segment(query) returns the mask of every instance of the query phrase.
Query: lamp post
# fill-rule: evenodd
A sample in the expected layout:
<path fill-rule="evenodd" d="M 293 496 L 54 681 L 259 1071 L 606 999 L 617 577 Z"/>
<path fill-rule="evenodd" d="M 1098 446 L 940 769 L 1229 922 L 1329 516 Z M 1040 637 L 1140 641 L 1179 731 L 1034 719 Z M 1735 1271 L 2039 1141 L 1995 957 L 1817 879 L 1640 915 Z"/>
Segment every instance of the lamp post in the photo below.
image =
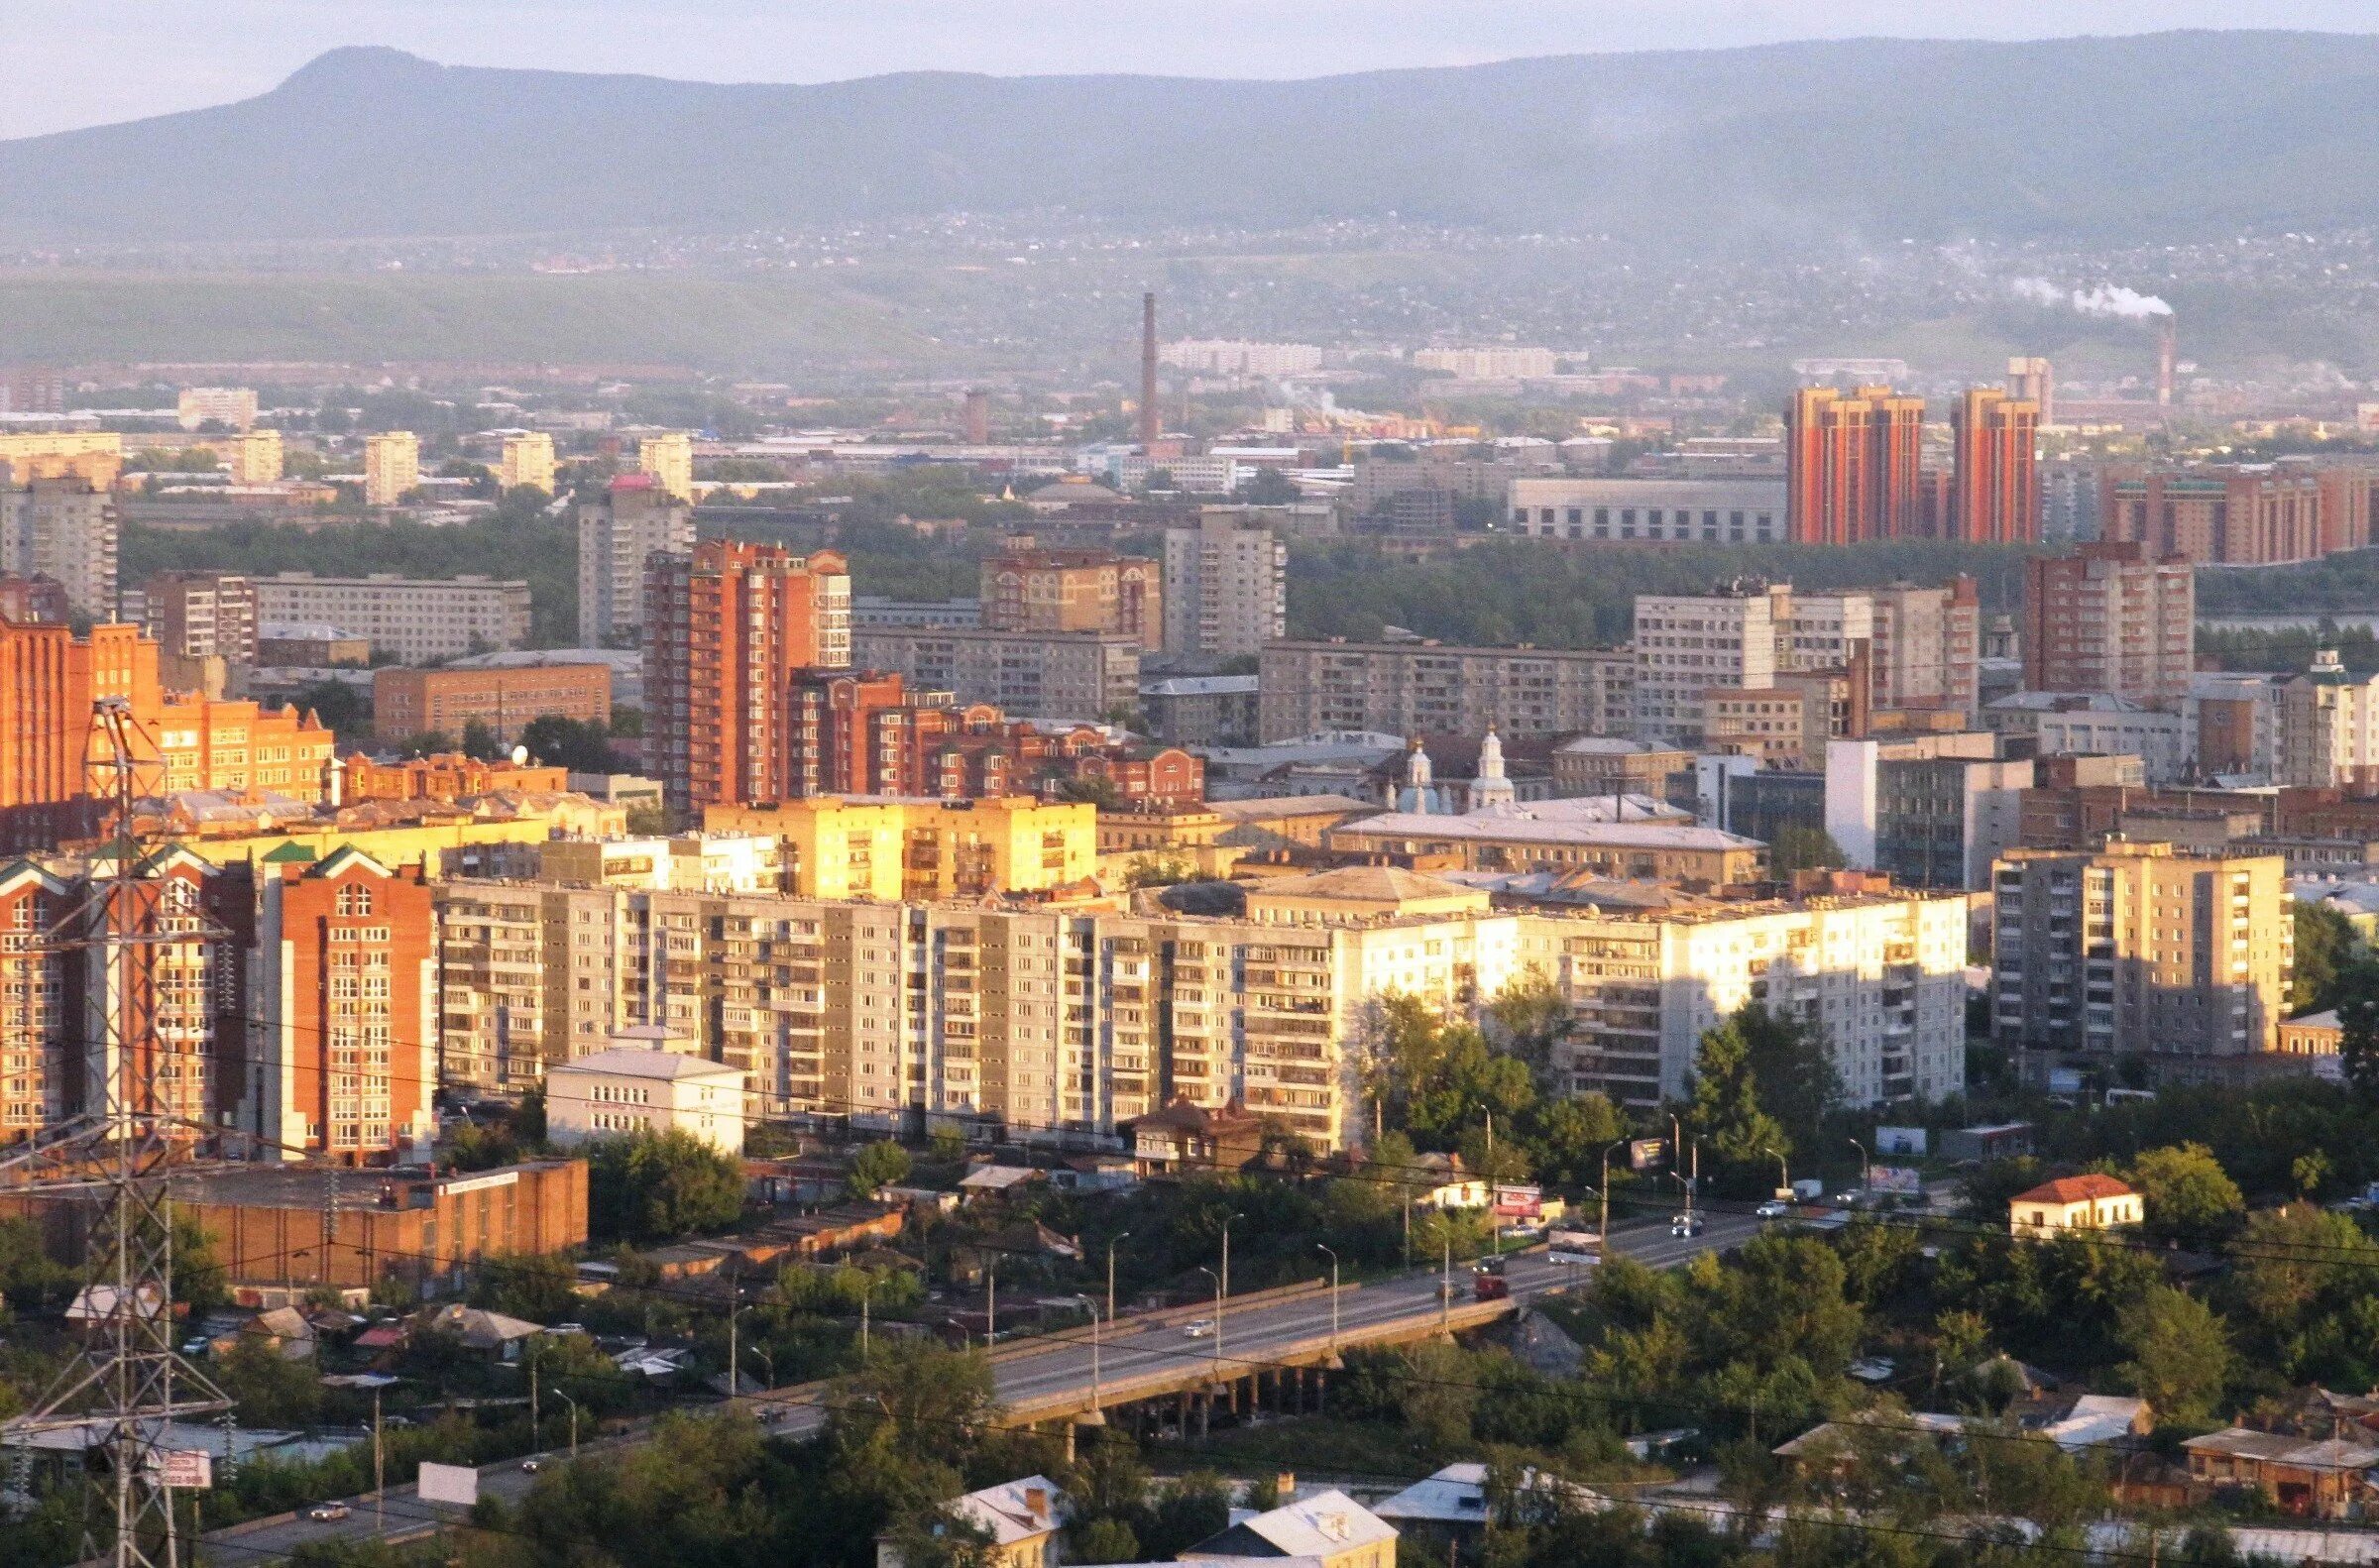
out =
<path fill-rule="evenodd" d="M 986 1347 L 991 1348 L 996 1346 L 996 1274 L 997 1254 L 991 1254 L 987 1265 Z"/>
<path fill-rule="evenodd" d="M 1601 1154 L 1600 1219 L 1598 1231 L 1598 1250 L 1607 1255 L 1608 1227 L 1610 1208 L 1610 1154 L 1616 1149 L 1627 1146 L 1630 1140 L 1622 1139 L 1609 1144 Z"/>
<path fill-rule="evenodd" d="M 1788 1166 L 1784 1155 L 1772 1146 L 1762 1145 L 1762 1151 L 1771 1154 L 1779 1161 L 1779 1196 L 1790 1197 L 1791 1186 Z"/>
<path fill-rule="evenodd" d="M 564 1400 L 569 1404 L 570 1418 L 569 1432 L 570 1456 L 574 1462 L 578 1456 L 579 1402 L 557 1386 L 554 1392 L 555 1396 Z M 731 1376 L 731 1388 L 734 1381 Z"/>
<path fill-rule="evenodd" d="M 1869 1194 L 1871 1184 L 1871 1162 L 1865 1144 L 1855 1136 L 1847 1139 L 1860 1154 L 1862 1175 L 1861 1183 L 1861 1190 L 1863 1197 Z"/>
<path fill-rule="evenodd" d="M 1340 1320 L 1340 1305 L 1339 1283 L 1340 1265 L 1338 1253 L 1326 1245 L 1317 1243 L 1316 1247 L 1330 1258 L 1331 1274 L 1330 1304 L 1331 1308 L 1330 1364 L 1334 1369 L 1341 1364 L 1339 1356 Z"/>
<path fill-rule="evenodd" d="M 1214 1343 L 1213 1357 L 1214 1373 L 1217 1384 L 1221 1382 L 1224 1333 L 1225 1298 L 1220 1276 L 1213 1270 L 1197 1265 L 1197 1272 L 1205 1274 L 1214 1283 L 1216 1309 L 1212 1335 Z"/>
<path fill-rule="evenodd" d="M 1127 1229 L 1111 1238 L 1107 1246 L 1107 1281 L 1106 1317 L 1111 1322 L 1116 1314 L 1115 1262 L 1117 1244 L 1131 1234 Z"/>
<path fill-rule="evenodd" d="M 750 1347 L 750 1353 L 761 1358 L 766 1369 L 767 1377 L 766 1388 L 772 1392 L 774 1385 L 773 1357 L 769 1352 L 757 1346 Z"/>

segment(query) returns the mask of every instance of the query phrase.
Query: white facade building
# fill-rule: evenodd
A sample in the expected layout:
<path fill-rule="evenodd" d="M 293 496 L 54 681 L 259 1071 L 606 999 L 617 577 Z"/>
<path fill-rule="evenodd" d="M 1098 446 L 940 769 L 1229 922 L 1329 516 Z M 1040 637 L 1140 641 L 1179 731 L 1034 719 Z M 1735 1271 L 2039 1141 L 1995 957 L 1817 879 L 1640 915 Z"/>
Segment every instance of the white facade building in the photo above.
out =
<path fill-rule="evenodd" d="M 1165 647 L 1168 652 L 1242 655 L 1258 653 L 1265 643 L 1285 636 L 1287 616 L 1287 548 L 1269 528 L 1251 518 L 1224 510 L 1203 513 L 1196 528 L 1168 528 L 1165 534 L 1164 577 Z"/>
<path fill-rule="evenodd" d="M 685 1131 L 733 1157 L 742 1152 L 744 1123 L 744 1073 L 738 1068 L 667 1051 L 614 1048 L 550 1066 L 545 1074 L 549 1138 L 564 1149 L 606 1137 Z"/>
<path fill-rule="evenodd" d="M 448 579 L 414 579 L 389 574 L 342 578 L 289 572 L 255 579 L 259 622 L 328 623 L 370 640 L 375 648 L 412 663 L 524 645 L 530 635 L 530 591 L 525 580 L 495 580 L 474 574 Z"/>
<path fill-rule="evenodd" d="M 1534 537 L 1612 542 L 1774 543 L 1786 540 L 1786 487 L 1779 481 L 1594 478 L 1521 478 L 1509 482 L 1507 511 L 1513 530 Z"/>

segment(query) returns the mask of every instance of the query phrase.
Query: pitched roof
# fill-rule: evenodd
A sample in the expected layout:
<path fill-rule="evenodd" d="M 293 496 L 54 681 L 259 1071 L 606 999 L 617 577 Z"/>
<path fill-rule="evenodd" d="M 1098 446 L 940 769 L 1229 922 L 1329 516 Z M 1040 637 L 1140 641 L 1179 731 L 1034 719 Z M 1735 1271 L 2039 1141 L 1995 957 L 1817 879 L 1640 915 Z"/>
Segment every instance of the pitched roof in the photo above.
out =
<path fill-rule="evenodd" d="M 1397 1539 L 1398 1530 L 1343 1493 L 1334 1489 L 1240 1520 L 1184 1556 L 1249 1555 L 1329 1558 L 1352 1548 Z"/>
<path fill-rule="evenodd" d="M 1048 1477 L 1037 1474 L 964 1495 L 951 1505 L 952 1512 L 989 1531 L 995 1546 L 1006 1546 L 1051 1532 L 1072 1518 L 1073 1509 L 1065 1494 Z"/>
<path fill-rule="evenodd" d="M 2137 1195 L 2134 1189 L 2116 1178 L 2095 1173 L 2053 1179 L 2016 1195 L 2011 1201 L 2054 1204 L 2069 1204 L 2106 1198 Z"/>
<path fill-rule="evenodd" d="M 1455 897 L 1477 894 L 1477 890 L 1452 881 L 1393 866 L 1348 866 L 1264 882 L 1249 890 L 1264 895 L 1371 901 L 1402 901 Z"/>
<path fill-rule="evenodd" d="M 664 1051 L 625 1047 L 618 1047 L 596 1052 L 568 1063 L 555 1064 L 549 1071 L 578 1071 L 671 1080 L 727 1075 L 742 1078 L 742 1070 L 708 1059 Z"/>

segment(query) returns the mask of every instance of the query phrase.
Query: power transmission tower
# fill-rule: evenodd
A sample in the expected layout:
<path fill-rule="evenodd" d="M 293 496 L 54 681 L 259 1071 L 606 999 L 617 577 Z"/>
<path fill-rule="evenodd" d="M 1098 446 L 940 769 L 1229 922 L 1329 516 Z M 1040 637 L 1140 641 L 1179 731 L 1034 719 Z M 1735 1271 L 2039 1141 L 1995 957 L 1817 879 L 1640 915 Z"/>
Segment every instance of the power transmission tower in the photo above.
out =
<path fill-rule="evenodd" d="M 85 1561 L 121 1568 L 181 1568 L 166 1462 L 170 1421 L 228 1408 L 231 1400 L 177 1354 L 174 1341 L 170 1172 L 206 1136 L 203 1045 L 160 1028 L 161 998 L 170 994 L 178 1006 L 204 978 L 162 970 L 161 953 L 211 935 L 194 902 L 187 905 L 134 834 L 134 809 L 145 794 L 138 775 L 158 770 L 157 749 L 121 697 L 95 702 L 87 793 L 112 807 L 111 840 L 90 876 L 88 897 L 48 936 L 51 950 L 87 952 L 93 1015 L 81 1069 L 85 1101 L 81 1112 L 0 1165 L 0 1180 L 13 1188 L 91 1196 L 97 1210 L 90 1240 L 91 1280 L 76 1302 L 86 1341 L 31 1411 L 0 1428 L 19 1443 L 46 1431 L 80 1430 L 86 1450 L 102 1455 L 113 1502 L 112 1540 L 95 1519 L 84 1539 Z"/>

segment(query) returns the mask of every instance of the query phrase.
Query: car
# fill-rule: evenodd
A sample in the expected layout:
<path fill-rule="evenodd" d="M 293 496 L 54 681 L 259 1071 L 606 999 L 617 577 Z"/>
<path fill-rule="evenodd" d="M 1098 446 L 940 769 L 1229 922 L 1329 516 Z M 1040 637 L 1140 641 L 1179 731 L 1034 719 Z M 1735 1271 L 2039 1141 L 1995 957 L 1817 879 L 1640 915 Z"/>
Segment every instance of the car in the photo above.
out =
<path fill-rule="evenodd" d="M 204 1335 L 198 1335 L 185 1340 L 179 1348 L 179 1353 L 186 1358 L 194 1358 L 208 1353 L 212 1343 L 211 1337 Z"/>
<path fill-rule="evenodd" d="M 348 1517 L 352 1510 L 344 1503 L 328 1502 L 313 1506 L 306 1511 L 306 1516 L 309 1520 L 322 1522 L 337 1521 Z"/>
<path fill-rule="evenodd" d="M 1196 1319 L 1184 1325 L 1184 1336 L 1193 1339 L 1211 1337 L 1216 1329 L 1212 1319 Z"/>
<path fill-rule="evenodd" d="M 1671 1226 L 1671 1236 L 1677 1238 L 1686 1238 L 1700 1235 L 1704 1229 L 1704 1221 L 1699 1214 L 1679 1214 L 1672 1217 Z"/>
<path fill-rule="evenodd" d="M 1761 1203 L 1754 1210 L 1756 1218 L 1766 1219 L 1781 1217 L 1787 1213 L 1789 1205 L 1781 1200 L 1772 1199 Z"/>
<path fill-rule="evenodd" d="M 1848 1189 L 1837 1194 L 1833 1201 L 1835 1206 L 1842 1209 L 1858 1209 L 1864 1207 L 1867 1201 L 1867 1194 L 1862 1189 Z"/>
<path fill-rule="evenodd" d="M 538 1473 L 541 1468 L 541 1461 L 535 1457 L 521 1460 L 518 1468 L 523 1472 L 530 1473 Z"/>

